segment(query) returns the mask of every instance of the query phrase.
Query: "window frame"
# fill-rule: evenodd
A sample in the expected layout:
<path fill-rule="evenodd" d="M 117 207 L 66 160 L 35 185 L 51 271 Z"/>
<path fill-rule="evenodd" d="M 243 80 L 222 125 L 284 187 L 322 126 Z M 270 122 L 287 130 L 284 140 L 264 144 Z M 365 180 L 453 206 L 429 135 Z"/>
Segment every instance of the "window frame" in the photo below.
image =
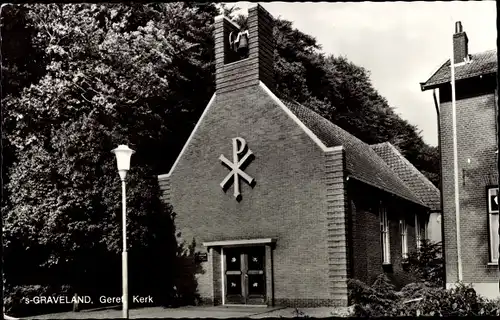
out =
<path fill-rule="evenodd" d="M 406 221 L 406 219 L 402 218 L 404 219 L 400 219 L 400 230 L 401 240 L 402 258 L 404 259 L 408 258 L 409 251 L 408 248 L 408 227 Z"/>
<path fill-rule="evenodd" d="M 492 192 L 496 190 L 497 198 L 498 196 L 498 186 L 488 186 L 486 189 L 487 204 L 488 222 L 488 236 L 490 252 L 489 253 L 489 263 L 494 264 L 499 264 L 499 255 L 500 255 L 499 251 L 500 237 L 498 227 L 498 223 L 500 223 L 500 220 L 495 226 L 497 227 L 495 231 L 494 229 L 493 216 L 496 216 L 497 221 L 500 219 L 499 214 L 499 210 L 492 210 L 491 203 Z"/>
<path fill-rule="evenodd" d="M 391 264 L 390 243 L 390 225 L 387 212 L 387 208 L 381 203 L 379 209 L 380 234 L 381 238 L 382 260 L 382 265 L 387 265 Z"/>
<path fill-rule="evenodd" d="M 421 222 L 418 214 L 415 214 L 415 232 L 416 248 L 419 250 L 421 247 L 422 238 L 420 222 Z"/>

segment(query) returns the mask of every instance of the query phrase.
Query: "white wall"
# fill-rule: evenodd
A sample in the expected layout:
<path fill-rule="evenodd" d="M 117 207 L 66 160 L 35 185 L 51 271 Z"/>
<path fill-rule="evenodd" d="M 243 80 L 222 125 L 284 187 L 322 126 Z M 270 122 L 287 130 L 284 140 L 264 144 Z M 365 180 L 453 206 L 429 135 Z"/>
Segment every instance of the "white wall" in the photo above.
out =
<path fill-rule="evenodd" d="M 442 241 L 441 226 L 441 213 L 431 213 L 429 219 L 429 221 L 427 225 L 427 238 L 433 242 L 438 242 Z"/>

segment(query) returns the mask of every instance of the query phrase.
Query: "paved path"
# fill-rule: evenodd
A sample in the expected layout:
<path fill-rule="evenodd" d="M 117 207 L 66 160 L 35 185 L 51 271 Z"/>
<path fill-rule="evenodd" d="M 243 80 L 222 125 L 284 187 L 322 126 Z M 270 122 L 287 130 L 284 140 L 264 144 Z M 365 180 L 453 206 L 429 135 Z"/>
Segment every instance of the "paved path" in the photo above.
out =
<path fill-rule="evenodd" d="M 223 307 L 219 306 L 215 307 L 196 307 L 169 308 L 156 307 L 137 309 L 133 309 L 128 312 L 131 319 L 146 318 L 246 318 L 251 318 L 256 319 L 270 317 L 282 317 L 289 318 L 298 317 L 306 315 L 312 317 L 347 316 L 347 308 L 308 308 L 300 309 L 300 315 L 294 308 L 272 307 Z M 121 318 L 121 310 L 112 310 L 87 311 L 77 312 L 68 312 L 42 315 L 23 319 L 100 319 Z"/>
<path fill-rule="evenodd" d="M 235 318 L 248 317 L 276 310 L 276 308 L 246 307 L 234 307 L 230 308 L 222 307 L 190 307 L 174 308 L 153 307 L 149 308 L 133 309 L 128 312 L 131 319 L 136 318 Z M 112 310 L 87 311 L 77 312 L 69 312 L 43 315 L 25 319 L 79 319 L 98 319 L 121 318 L 121 310 Z"/>

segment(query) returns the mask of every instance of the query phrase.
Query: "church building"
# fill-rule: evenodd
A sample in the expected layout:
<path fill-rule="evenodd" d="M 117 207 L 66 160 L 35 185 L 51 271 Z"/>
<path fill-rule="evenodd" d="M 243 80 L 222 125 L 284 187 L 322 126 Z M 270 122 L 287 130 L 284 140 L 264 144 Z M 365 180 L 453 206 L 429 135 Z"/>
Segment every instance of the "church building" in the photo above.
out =
<path fill-rule="evenodd" d="M 249 305 L 306 307 L 323 306 L 344 306 L 348 304 L 347 279 L 355 278 L 371 284 L 378 275 L 385 272 L 398 287 L 412 280 L 403 263 L 404 257 L 418 246 L 425 233 L 425 225 L 430 214 L 440 210 L 440 196 L 438 190 L 389 143 L 368 145 L 299 103 L 276 97 L 273 79 L 273 17 L 258 3 L 249 9 L 248 29 L 244 30 L 224 16 L 215 17 L 216 90 L 170 171 L 157 177 L 164 200 L 172 205 L 176 214 L 176 226 L 185 242 L 196 241 L 203 272 L 197 275 L 198 291 L 205 303 L 216 305 Z"/>

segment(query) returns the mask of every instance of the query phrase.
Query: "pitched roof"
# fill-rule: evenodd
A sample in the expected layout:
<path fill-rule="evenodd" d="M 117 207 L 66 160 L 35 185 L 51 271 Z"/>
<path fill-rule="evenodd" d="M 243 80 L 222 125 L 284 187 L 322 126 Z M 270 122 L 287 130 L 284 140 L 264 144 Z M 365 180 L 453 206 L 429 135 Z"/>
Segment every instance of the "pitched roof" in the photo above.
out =
<path fill-rule="evenodd" d="M 426 206 L 435 211 L 440 211 L 440 190 L 434 185 L 396 149 L 393 145 L 388 142 L 384 142 L 376 145 L 371 145 L 372 148 L 406 184 L 414 194 L 418 196 Z"/>
<path fill-rule="evenodd" d="M 473 77 L 497 72 L 498 67 L 497 50 L 490 50 L 487 51 L 470 55 L 470 62 L 459 64 L 455 66 L 455 79 L 460 80 Z M 428 90 L 451 81 L 451 75 L 450 60 L 448 60 L 425 82 L 421 83 L 421 87 L 422 91 Z"/>
<path fill-rule="evenodd" d="M 351 177 L 355 179 L 420 205 L 427 207 L 423 201 L 416 195 L 412 191 L 370 146 L 311 110 L 296 102 L 281 99 L 287 108 L 328 147 L 342 146 L 345 150 L 346 164 L 346 168 Z"/>

